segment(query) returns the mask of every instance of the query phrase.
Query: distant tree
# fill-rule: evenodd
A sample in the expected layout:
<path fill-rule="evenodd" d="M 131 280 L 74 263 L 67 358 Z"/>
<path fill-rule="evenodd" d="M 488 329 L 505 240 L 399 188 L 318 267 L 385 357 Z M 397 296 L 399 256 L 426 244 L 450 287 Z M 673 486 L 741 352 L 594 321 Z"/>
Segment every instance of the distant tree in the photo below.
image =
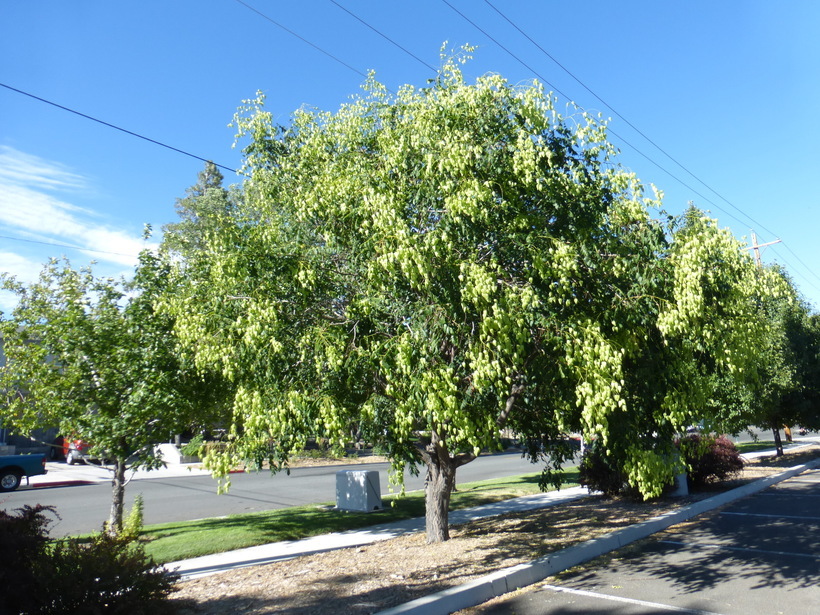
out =
<path fill-rule="evenodd" d="M 7 393 L 2 415 L 6 423 L 25 433 L 46 425 L 58 426 L 64 435 L 80 438 L 91 445 L 91 452 L 114 461 L 112 503 L 109 526 L 113 533 L 121 529 L 127 466 L 154 468 L 161 463 L 153 447 L 195 423 L 203 405 L 214 394 L 179 350 L 172 334 L 173 320 L 167 315 L 158 315 L 153 306 L 163 287 L 168 267 L 148 252 L 143 252 L 134 280 L 130 283 L 94 276 L 90 269 L 73 269 L 67 261 L 51 260 L 43 269 L 38 282 L 26 286 L 9 276 L 2 276 L 3 287 L 18 294 L 19 304 L 1 325 L 7 364 L 0 371 L 0 389 Z"/>
<path fill-rule="evenodd" d="M 805 302 L 800 299 L 791 280 L 781 268 L 773 267 L 768 270 L 781 280 L 781 293 L 776 296 L 770 296 L 761 301 L 761 312 L 767 324 L 767 335 L 760 349 L 760 385 L 748 399 L 753 418 L 750 424 L 772 430 L 778 455 L 783 454 L 780 430 L 785 426 L 801 425 L 811 429 L 820 429 L 820 333 L 817 316 L 811 314 Z"/>
<path fill-rule="evenodd" d="M 230 217 L 241 198 L 241 191 L 237 187 L 223 188 L 224 177 L 215 164 L 209 161 L 199 174 L 197 183 L 186 190 L 186 196 L 177 200 L 175 208 L 180 220 L 163 226 L 163 249 L 184 257 L 189 257 L 206 246 L 209 234 L 214 232 L 225 219 Z"/>

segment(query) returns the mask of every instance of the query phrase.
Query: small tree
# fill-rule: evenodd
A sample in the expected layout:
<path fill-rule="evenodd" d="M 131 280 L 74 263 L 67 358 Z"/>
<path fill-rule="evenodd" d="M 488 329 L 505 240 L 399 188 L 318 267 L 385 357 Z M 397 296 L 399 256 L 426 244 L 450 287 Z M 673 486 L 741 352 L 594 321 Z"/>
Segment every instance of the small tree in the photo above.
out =
<path fill-rule="evenodd" d="M 94 276 L 90 269 L 74 270 L 67 261 L 51 260 L 42 271 L 38 282 L 27 286 L 8 276 L 3 277 L 3 288 L 16 292 L 20 300 L 9 318 L 0 322 L 7 364 L 0 371 L 0 388 L 7 393 L 2 418 L 23 433 L 45 426 L 58 426 L 63 434 L 86 441 L 95 455 L 113 460 L 113 492 L 109 526 L 114 533 L 122 527 L 126 467 L 156 467 L 161 463 L 154 446 L 196 422 L 196 413 L 213 393 L 179 352 L 172 334 L 173 321 L 166 315 L 155 314 L 153 304 L 163 285 L 167 269 L 157 258 L 144 251 L 132 283 Z"/>
<path fill-rule="evenodd" d="M 767 334 L 760 349 L 759 384 L 749 397 L 749 406 L 752 416 L 749 422 L 759 427 L 771 429 L 774 436 L 778 456 L 783 454 L 780 429 L 792 425 L 802 425 L 812 429 L 820 428 L 820 350 L 820 331 L 817 318 L 812 316 L 808 307 L 800 298 L 791 280 L 782 269 L 775 267 L 762 270 L 779 281 L 781 291 L 778 295 L 761 298 L 760 313 L 767 326 Z"/>

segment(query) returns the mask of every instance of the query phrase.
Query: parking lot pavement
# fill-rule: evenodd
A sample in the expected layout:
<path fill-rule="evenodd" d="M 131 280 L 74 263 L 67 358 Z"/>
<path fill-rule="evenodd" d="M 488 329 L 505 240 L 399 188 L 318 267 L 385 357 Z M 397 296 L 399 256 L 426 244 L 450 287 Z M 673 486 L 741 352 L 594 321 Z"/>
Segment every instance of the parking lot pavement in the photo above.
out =
<path fill-rule="evenodd" d="M 772 614 L 805 615 L 820 614 L 820 470 L 810 470 L 692 522 L 676 526 L 651 538 L 606 556 L 610 561 L 598 559 L 579 571 L 565 573 L 536 588 L 490 606 L 476 609 L 476 613 L 532 615 L 596 613 L 642 615 L 678 612 L 682 613 L 736 615 Z"/>

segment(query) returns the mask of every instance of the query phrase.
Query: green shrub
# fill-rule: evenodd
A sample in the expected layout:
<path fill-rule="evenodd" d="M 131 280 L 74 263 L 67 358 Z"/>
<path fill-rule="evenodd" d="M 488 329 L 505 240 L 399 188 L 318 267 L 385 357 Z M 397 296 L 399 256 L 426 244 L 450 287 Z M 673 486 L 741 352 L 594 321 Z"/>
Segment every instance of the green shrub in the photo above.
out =
<path fill-rule="evenodd" d="M 11 513 L 0 509 L 0 589 L 0 613 L 17 613 L 36 612 L 32 607 L 32 596 L 37 596 L 44 588 L 44 580 L 35 574 L 36 563 L 45 558 L 49 542 L 47 535 L 47 526 L 53 521 L 46 514 L 56 514 L 53 508 L 37 505 L 33 507 L 27 505 Z"/>
<path fill-rule="evenodd" d="M 179 576 L 157 565 L 145 553 L 144 549 L 127 535 L 111 536 L 105 533 L 93 535 L 87 543 L 72 539 L 54 542 L 48 541 L 47 526 L 51 521 L 45 513 L 56 513 L 52 507 L 35 506 L 18 509 L 16 516 L 0 510 L 0 581 L 4 590 L 0 592 L 0 613 L 15 613 L 27 615 L 63 615 L 71 613 L 126 615 L 159 615 L 172 612 L 168 598 Z"/>
<path fill-rule="evenodd" d="M 135 497 L 132 507 L 123 523 L 121 534 L 131 540 L 138 540 L 144 525 L 144 500 L 141 493 Z"/>
<path fill-rule="evenodd" d="M 198 434 L 191 439 L 191 440 L 181 447 L 180 451 L 184 456 L 193 457 L 199 457 L 205 445 L 204 435 Z"/>
<path fill-rule="evenodd" d="M 743 461 L 737 448 L 726 436 L 706 436 L 694 433 L 677 440 L 677 444 L 689 468 L 687 475 L 691 487 L 701 487 L 709 483 L 725 480 L 738 474 L 743 468 Z"/>
<path fill-rule="evenodd" d="M 595 441 L 585 449 L 579 468 L 579 484 L 591 491 L 596 491 L 610 497 L 622 493 L 626 488 L 627 482 L 623 473 L 616 468 L 614 463 L 608 459 L 602 446 Z"/>
<path fill-rule="evenodd" d="M 147 557 L 141 545 L 122 535 L 112 536 L 106 533 L 94 534 L 87 545 L 75 540 L 60 541 L 54 544 L 48 557 L 41 565 L 40 574 L 49 579 L 49 598 L 40 613 L 59 614 L 82 612 L 131 615 L 171 613 L 170 604 L 165 599 L 173 591 L 177 576 L 154 564 L 153 560 Z"/>

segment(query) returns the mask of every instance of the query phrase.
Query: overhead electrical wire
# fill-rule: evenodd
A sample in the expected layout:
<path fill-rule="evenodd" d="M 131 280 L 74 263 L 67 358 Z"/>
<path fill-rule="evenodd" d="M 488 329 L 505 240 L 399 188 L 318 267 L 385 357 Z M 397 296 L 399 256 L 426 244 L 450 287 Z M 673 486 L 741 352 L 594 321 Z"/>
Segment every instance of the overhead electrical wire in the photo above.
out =
<path fill-rule="evenodd" d="M 489 6 L 515 29 L 594 97 L 614 113 L 620 119 L 670 160 L 698 182 L 735 210 L 744 216 L 758 228 L 763 230 L 773 236 L 778 235 L 735 205 L 725 197 L 701 179 L 620 113 L 540 45 L 521 28 L 511 20 L 489 0 L 483 0 Z M 788 245 L 781 241 L 785 249 L 789 251 L 800 264 L 820 282 L 820 276 L 801 259 L 797 255 Z M 447 0 L 441 0 L 472 25 L 488 36 L 490 36 L 459 11 L 454 8 Z M 519 62 L 530 70 L 533 70 L 515 55 L 491 38 L 493 40 Z M 614 132 L 609 131 L 646 158 L 645 155 Z M 708 199 L 705 200 L 734 219 L 740 221 Z M 655 162 L 650 160 L 665 172 L 678 181 L 681 181 Z M 801 275 L 815 289 L 820 290 L 815 284 Z M 681 182 L 686 188 L 693 189 L 686 184 Z M 704 197 L 695 191 L 699 196 Z"/>
<path fill-rule="evenodd" d="M 744 216 L 758 227 L 774 235 L 769 229 L 735 205 L 706 183 L 636 126 L 588 86 L 539 44 L 514 22 L 510 19 L 489 0 L 483 0 L 486 4 L 552 61 L 587 91 L 610 110 L 620 119 L 681 169 L 735 210 Z"/>
<path fill-rule="evenodd" d="M 354 72 L 366 78 L 367 74 L 348 64 L 336 56 L 325 50 L 278 22 L 259 10 L 242 0 L 234 0 L 239 4 L 254 12 L 266 20 L 320 52 Z"/>
<path fill-rule="evenodd" d="M 29 243 L 72 249 L 85 252 L 120 256 L 132 258 L 138 255 L 133 254 L 127 254 L 118 252 L 108 251 L 58 243 L 14 237 L 4 235 L 0 235 L 0 239 L 4 239 Z"/>
<path fill-rule="evenodd" d="M 716 204 L 707 197 L 645 153 L 620 134 L 608 127 L 607 131 L 652 164 L 689 190 L 737 222 L 745 225 L 745 222 Z M 574 100 L 562 92 L 535 69 L 525 62 L 494 37 L 446 0 L 441 1 L 460 16 L 535 75 L 551 88 L 569 101 Z M 752 220 L 749 216 L 742 212 L 749 220 Z M 579 104 L 579 109 L 584 110 Z"/>
<path fill-rule="evenodd" d="M 393 40 L 345 7 L 340 4 L 335 0 L 330 0 L 332 4 L 336 5 L 339 8 L 344 11 L 377 34 L 407 54 L 432 71 L 436 73 L 436 68 L 432 66 Z"/>
<path fill-rule="evenodd" d="M 7 89 L 76 115 L 143 140 L 170 150 L 204 162 L 213 162 L 207 159 L 140 134 L 102 120 L 38 96 L 3 83 L 0 83 L 1 86 Z M 217 163 L 212 163 L 218 167 L 237 174 L 237 170 Z"/>

